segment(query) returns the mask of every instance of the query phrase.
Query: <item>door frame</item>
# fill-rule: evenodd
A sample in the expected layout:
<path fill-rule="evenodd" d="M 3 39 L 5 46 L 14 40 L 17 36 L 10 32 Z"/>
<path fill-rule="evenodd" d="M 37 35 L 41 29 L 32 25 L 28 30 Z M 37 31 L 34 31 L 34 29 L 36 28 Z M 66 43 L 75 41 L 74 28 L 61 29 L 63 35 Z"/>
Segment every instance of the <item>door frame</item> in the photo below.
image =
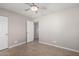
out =
<path fill-rule="evenodd" d="M 26 45 L 27 43 L 27 19 L 25 19 L 25 25 L 26 37 Z"/>

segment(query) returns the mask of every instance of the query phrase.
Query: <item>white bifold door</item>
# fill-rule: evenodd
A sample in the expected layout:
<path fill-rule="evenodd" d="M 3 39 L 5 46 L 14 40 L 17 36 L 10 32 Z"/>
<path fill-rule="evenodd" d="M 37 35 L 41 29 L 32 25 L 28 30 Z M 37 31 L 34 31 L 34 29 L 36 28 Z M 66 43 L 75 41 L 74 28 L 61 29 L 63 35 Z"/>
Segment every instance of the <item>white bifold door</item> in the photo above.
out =
<path fill-rule="evenodd" d="M 0 16 L 0 50 L 8 48 L 8 17 Z"/>
<path fill-rule="evenodd" d="M 27 21 L 27 42 L 30 42 L 34 40 L 34 23 L 31 21 Z"/>

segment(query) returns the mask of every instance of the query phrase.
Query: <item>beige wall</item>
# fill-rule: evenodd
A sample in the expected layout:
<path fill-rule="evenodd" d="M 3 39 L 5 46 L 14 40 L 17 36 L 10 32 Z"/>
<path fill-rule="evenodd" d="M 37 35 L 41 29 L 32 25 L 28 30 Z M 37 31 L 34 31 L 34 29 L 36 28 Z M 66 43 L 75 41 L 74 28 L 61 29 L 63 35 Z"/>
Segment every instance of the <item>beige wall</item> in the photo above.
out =
<path fill-rule="evenodd" d="M 26 17 L 18 14 L 4 9 L 0 9 L 0 16 L 7 16 L 9 21 L 9 46 L 12 46 L 19 43 L 27 41 L 26 40 L 26 31 L 25 27 L 26 29 L 25 23 Z"/>
<path fill-rule="evenodd" d="M 75 8 L 71 8 L 64 10 L 54 13 L 51 14 L 43 17 L 41 17 L 38 19 L 36 20 L 39 20 L 39 39 L 40 41 L 48 43 L 53 45 L 54 44 L 58 46 L 62 46 L 63 47 L 72 49 L 77 50 L 79 51 L 79 7 L 73 7 Z"/>

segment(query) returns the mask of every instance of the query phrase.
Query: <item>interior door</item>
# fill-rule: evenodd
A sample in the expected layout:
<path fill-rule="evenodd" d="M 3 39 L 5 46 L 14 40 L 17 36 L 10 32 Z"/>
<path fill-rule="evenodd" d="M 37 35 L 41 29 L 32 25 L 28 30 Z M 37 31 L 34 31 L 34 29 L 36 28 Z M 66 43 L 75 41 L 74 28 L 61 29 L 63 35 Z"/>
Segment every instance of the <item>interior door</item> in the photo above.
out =
<path fill-rule="evenodd" d="M 6 17 L 0 16 L 0 50 L 8 48 L 8 17 Z"/>
<path fill-rule="evenodd" d="M 27 21 L 27 42 L 33 41 L 34 39 L 34 25 L 32 21 Z"/>

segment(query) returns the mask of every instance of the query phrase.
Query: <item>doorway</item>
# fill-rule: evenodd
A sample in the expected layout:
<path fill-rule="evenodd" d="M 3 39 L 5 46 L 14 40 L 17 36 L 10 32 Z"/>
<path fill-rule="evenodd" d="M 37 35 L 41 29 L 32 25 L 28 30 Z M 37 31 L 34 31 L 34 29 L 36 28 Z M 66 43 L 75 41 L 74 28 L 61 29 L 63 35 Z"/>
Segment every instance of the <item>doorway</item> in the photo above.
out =
<path fill-rule="evenodd" d="M 38 22 L 34 22 L 34 41 L 38 41 L 37 42 L 39 41 L 39 37 L 38 26 Z"/>

